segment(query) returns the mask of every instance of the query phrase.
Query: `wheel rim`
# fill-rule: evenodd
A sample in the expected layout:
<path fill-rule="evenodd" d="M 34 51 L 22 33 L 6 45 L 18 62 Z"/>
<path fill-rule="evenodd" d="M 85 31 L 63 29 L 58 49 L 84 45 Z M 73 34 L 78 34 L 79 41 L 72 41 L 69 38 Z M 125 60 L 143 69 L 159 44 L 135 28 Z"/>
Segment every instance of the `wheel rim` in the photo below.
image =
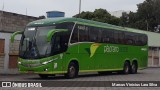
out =
<path fill-rule="evenodd" d="M 70 70 L 70 76 L 73 77 L 75 76 L 75 70 L 74 66 L 71 66 L 69 70 Z"/>
<path fill-rule="evenodd" d="M 134 63 L 132 66 L 132 73 L 135 73 L 136 71 L 136 65 Z"/>
<path fill-rule="evenodd" d="M 124 74 L 128 74 L 129 70 L 129 67 L 127 63 L 125 66 L 124 72 L 126 73 Z"/>
<path fill-rule="evenodd" d="M 135 65 L 133 65 L 132 68 L 133 72 L 135 72 Z"/>
<path fill-rule="evenodd" d="M 128 65 L 126 65 L 125 69 L 125 73 L 128 73 L 129 69 Z"/>

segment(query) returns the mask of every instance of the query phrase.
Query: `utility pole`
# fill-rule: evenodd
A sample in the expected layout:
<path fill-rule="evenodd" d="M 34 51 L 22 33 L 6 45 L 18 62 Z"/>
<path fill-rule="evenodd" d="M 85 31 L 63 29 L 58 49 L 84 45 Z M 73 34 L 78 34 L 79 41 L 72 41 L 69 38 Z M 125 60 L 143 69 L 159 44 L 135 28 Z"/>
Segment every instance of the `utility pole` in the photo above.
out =
<path fill-rule="evenodd" d="M 81 7 L 81 0 L 79 0 L 79 17 L 80 19 Z"/>
<path fill-rule="evenodd" d="M 26 17 L 27 15 L 27 7 L 26 9 Z"/>
<path fill-rule="evenodd" d="M 149 27 L 148 20 L 146 20 L 146 27 L 147 31 L 149 31 Z"/>

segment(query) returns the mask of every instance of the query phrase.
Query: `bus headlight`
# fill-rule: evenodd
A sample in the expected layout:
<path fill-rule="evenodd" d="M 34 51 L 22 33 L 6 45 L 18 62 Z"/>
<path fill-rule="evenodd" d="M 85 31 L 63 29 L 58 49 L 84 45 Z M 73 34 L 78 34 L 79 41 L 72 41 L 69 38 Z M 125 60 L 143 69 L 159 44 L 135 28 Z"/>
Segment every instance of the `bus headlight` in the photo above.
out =
<path fill-rule="evenodd" d="M 42 63 L 44 65 L 49 63 L 53 61 L 54 60 L 48 60 L 50 61 L 46 61 Z"/>

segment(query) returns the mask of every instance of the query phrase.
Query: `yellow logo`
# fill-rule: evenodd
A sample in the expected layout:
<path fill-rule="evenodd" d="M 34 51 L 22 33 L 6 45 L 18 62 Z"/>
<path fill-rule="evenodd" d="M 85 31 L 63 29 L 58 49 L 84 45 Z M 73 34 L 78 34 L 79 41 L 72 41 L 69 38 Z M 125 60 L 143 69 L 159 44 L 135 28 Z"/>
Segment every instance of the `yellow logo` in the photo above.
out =
<path fill-rule="evenodd" d="M 90 48 L 90 58 L 93 57 L 97 49 L 101 44 L 95 43 L 91 45 Z"/>

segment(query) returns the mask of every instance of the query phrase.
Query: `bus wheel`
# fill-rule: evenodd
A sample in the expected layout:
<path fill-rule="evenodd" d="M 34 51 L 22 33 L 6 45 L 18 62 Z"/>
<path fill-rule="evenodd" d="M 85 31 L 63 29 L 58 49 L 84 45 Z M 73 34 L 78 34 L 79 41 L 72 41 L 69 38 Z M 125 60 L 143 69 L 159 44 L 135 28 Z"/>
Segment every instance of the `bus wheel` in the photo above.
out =
<path fill-rule="evenodd" d="M 68 70 L 66 76 L 65 74 L 66 78 L 70 79 L 73 78 L 75 78 L 78 74 L 78 70 L 75 63 L 73 62 L 71 62 L 68 67 Z"/>
<path fill-rule="evenodd" d="M 131 68 L 131 72 L 132 74 L 136 74 L 137 72 L 138 66 L 136 62 L 134 61 L 132 64 Z"/>
<path fill-rule="evenodd" d="M 40 78 L 44 79 L 48 78 L 48 75 L 46 74 L 39 74 Z"/>
<path fill-rule="evenodd" d="M 123 70 L 123 74 L 128 74 L 130 70 L 130 66 L 129 62 L 126 61 L 124 64 Z"/>

